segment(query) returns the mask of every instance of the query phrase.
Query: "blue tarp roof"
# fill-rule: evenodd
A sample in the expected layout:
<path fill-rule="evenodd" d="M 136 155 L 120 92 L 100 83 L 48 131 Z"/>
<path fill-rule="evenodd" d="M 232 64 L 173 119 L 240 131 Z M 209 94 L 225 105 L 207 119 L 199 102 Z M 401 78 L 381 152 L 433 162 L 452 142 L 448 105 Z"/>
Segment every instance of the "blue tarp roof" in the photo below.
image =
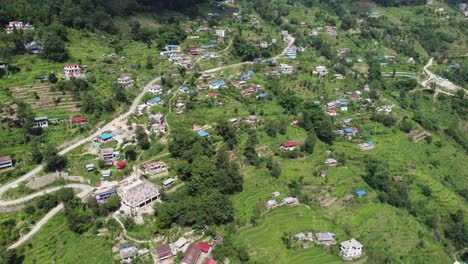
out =
<path fill-rule="evenodd" d="M 347 128 L 343 130 L 345 131 L 343 132 L 348 133 L 353 133 L 353 130 L 351 128 Z"/>
<path fill-rule="evenodd" d="M 206 137 L 210 135 L 208 132 L 201 130 L 203 131 L 198 131 L 197 134 L 202 137 Z"/>
<path fill-rule="evenodd" d="M 262 93 L 257 96 L 259 97 L 265 97 L 268 95 L 266 93 Z"/>
<path fill-rule="evenodd" d="M 248 71 L 247 74 L 250 75 L 254 74 L 254 72 L 252 71 Z"/>
<path fill-rule="evenodd" d="M 168 48 L 178 48 L 179 46 L 180 45 L 168 44 L 165 46 Z"/>
<path fill-rule="evenodd" d="M 366 193 L 366 191 L 361 189 L 362 190 L 357 190 L 355 193 L 359 196 L 364 196 Z"/>
<path fill-rule="evenodd" d="M 106 134 L 102 134 L 101 137 L 102 140 L 107 140 L 112 138 L 112 133 L 104 133 Z"/>
<path fill-rule="evenodd" d="M 152 98 L 152 99 L 148 101 L 151 103 L 156 103 L 161 101 L 161 98 L 159 97 L 154 97 L 156 98 Z"/>

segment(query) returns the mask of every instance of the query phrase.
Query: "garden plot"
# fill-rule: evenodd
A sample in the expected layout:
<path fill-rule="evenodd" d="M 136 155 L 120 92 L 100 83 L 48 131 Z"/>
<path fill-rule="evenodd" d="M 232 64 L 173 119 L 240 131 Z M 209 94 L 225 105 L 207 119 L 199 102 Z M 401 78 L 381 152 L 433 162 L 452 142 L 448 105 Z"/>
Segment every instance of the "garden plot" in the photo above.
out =
<path fill-rule="evenodd" d="M 61 109 L 72 112 L 77 112 L 81 109 L 76 107 L 77 103 L 70 92 L 51 91 L 51 84 L 39 84 L 37 85 L 31 85 L 19 87 L 12 87 L 11 90 L 15 98 L 19 99 L 30 105 L 35 110 Z"/>

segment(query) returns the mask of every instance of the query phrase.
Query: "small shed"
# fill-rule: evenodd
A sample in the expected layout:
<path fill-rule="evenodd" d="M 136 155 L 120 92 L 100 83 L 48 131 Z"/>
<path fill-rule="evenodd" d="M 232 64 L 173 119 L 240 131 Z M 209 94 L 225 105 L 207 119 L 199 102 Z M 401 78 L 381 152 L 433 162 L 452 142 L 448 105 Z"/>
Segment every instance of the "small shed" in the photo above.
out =
<path fill-rule="evenodd" d="M 175 179 L 171 178 L 168 179 L 163 182 L 163 186 L 167 187 L 168 186 L 174 183 L 175 181 Z"/>
<path fill-rule="evenodd" d="M 109 170 L 102 170 L 101 173 L 102 177 L 105 177 L 106 178 L 111 176 L 111 171 Z"/>
<path fill-rule="evenodd" d="M 87 164 L 86 167 L 87 171 L 93 171 L 95 167 L 95 165 L 91 163 L 89 164 Z"/>

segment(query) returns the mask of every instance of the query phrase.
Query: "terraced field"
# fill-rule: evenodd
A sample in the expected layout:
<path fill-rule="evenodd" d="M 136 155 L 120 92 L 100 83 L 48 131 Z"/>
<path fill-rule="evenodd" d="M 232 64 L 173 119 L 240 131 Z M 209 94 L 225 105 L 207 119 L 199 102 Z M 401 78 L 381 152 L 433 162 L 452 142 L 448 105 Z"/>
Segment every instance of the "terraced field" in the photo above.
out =
<path fill-rule="evenodd" d="M 70 92 L 51 91 L 51 85 L 47 84 L 38 84 L 36 85 L 31 85 L 19 87 L 18 86 L 10 88 L 15 98 L 19 99 L 30 105 L 35 110 L 62 109 L 71 112 L 78 112 L 80 109 L 76 107 L 77 101 L 74 101 L 72 96 Z M 56 105 L 55 100 L 61 100 Z M 35 98 L 35 93 L 37 93 L 38 99 Z"/>

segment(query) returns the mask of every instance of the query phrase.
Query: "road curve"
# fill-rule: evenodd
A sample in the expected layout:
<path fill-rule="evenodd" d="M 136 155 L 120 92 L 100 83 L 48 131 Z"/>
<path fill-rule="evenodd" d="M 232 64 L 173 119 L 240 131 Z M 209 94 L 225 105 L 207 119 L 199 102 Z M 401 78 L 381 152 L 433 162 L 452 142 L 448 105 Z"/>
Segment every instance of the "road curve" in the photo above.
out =
<path fill-rule="evenodd" d="M 4 207 L 9 206 L 25 203 L 37 197 L 57 191 L 63 188 L 67 188 L 80 189 L 81 191 L 78 196 L 81 194 L 83 197 L 90 193 L 91 193 L 92 189 L 90 186 L 82 184 L 67 184 L 67 185 L 52 187 L 46 189 L 42 191 L 37 192 L 14 200 L 4 201 L 0 201 L 0 207 Z"/>

